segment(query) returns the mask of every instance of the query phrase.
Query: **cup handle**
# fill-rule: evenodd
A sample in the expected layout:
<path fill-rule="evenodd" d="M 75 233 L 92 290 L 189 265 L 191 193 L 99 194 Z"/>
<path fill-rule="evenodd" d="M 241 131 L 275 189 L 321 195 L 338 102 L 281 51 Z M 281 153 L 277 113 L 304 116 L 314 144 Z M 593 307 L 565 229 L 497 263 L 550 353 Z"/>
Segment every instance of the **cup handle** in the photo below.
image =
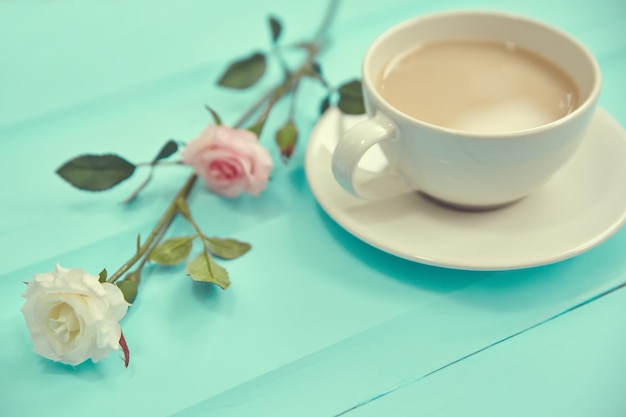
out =
<path fill-rule="evenodd" d="M 382 172 L 374 174 L 369 172 L 365 175 L 357 175 L 361 170 L 358 165 L 361 160 L 368 150 L 378 143 L 396 138 L 396 127 L 384 114 L 377 112 L 375 116 L 356 124 L 343 133 L 333 153 L 332 162 L 332 171 L 335 178 L 344 190 L 355 196 L 369 200 L 378 200 L 406 193 L 412 190 L 400 175 L 392 169 L 387 169 Z M 367 176 L 367 180 L 362 179 Z"/>

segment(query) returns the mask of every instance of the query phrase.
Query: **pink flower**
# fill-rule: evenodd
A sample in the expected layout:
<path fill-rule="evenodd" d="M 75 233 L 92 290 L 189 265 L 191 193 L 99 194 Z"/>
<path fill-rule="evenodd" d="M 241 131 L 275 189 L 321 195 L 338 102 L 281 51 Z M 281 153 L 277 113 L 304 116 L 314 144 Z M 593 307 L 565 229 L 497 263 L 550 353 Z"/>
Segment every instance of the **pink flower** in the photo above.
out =
<path fill-rule="evenodd" d="M 247 130 L 235 129 L 222 125 L 209 125 L 197 138 L 188 143 L 182 154 L 182 159 L 185 164 L 193 166 L 195 172 L 204 182 L 207 188 L 223 196 L 234 198 L 245 192 L 256 196 L 265 189 L 273 164 L 272 159 L 266 148 L 259 144 L 255 134 Z"/>

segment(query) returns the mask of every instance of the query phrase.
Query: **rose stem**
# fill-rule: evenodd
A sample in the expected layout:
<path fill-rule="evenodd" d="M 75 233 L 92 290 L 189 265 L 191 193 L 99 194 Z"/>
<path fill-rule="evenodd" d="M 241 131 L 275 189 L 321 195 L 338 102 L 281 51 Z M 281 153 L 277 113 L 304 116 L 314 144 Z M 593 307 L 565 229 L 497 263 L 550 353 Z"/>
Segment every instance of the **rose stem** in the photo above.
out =
<path fill-rule="evenodd" d="M 233 126 L 238 128 L 249 119 L 265 102 L 270 100 L 263 114 L 266 118 L 272 108 L 283 96 L 289 92 L 310 69 L 311 64 L 322 48 L 323 44 L 322 39 L 333 20 L 338 4 L 338 0 L 331 0 L 329 7 L 326 12 L 323 20 L 312 42 L 308 44 L 307 57 L 297 70 L 280 84 L 266 93 L 245 112 L 242 116 Z M 108 278 L 106 282 L 114 283 L 139 260 L 143 258 L 139 268 L 144 265 L 151 250 L 161 239 L 179 211 L 178 204 L 179 199 L 186 200 L 197 178 L 197 174 L 192 174 L 178 192 L 147 238 L 133 256 L 126 262 L 112 275 Z"/>
<path fill-rule="evenodd" d="M 108 278 L 107 282 L 114 283 L 143 256 L 147 254 L 152 244 L 158 242 L 157 237 L 162 237 L 161 231 L 165 231 L 170 225 L 177 213 L 177 202 L 179 198 L 186 199 L 191 189 L 197 178 L 196 174 L 192 174 L 187 180 L 183 186 L 179 191 L 155 226 L 150 234 L 140 247 L 138 251 L 112 275 Z"/>
<path fill-rule="evenodd" d="M 324 45 L 323 38 L 328 30 L 333 21 L 339 4 L 339 0 L 331 0 L 322 22 L 311 42 L 305 43 L 307 47 L 307 57 L 298 69 L 298 70 L 290 74 L 282 83 L 268 91 L 255 102 L 237 121 L 233 126 L 240 127 L 269 100 L 269 102 L 263 114 L 256 121 L 264 120 L 269 114 L 274 104 L 280 100 L 283 96 L 291 91 L 293 86 L 297 84 L 302 77 L 309 71 L 312 63 L 321 50 Z"/>

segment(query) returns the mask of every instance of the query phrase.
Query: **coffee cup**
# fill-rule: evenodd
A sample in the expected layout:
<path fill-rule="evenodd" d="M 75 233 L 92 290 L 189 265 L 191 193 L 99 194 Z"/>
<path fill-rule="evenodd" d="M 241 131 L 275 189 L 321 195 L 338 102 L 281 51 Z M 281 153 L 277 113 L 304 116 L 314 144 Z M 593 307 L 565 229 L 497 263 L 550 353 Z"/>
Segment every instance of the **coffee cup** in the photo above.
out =
<path fill-rule="evenodd" d="M 388 169 L 367 177 L 372 181 L 393 181 L 401 192 L 417 191 L 445 204 L 467 209 L 485 209 L 503 206 L 521 199 L 545 184 L 575 153 L 594 112 L 601 87 L 601 71 L 595 58 L 582 44 L 566 33 L 536 20 L 508 13 L 489 11 L 449 11 L 418 17 L 396 25 L 382 34 L 368 48 L 362 63 L 362 82 L 367 118 L 343 133 L 333 153 L 332 168 L 336 181 L 347 191 L 362 198 L 379 199 L 390 195 L 372 194 L 359 174 L 359 162 L 372 147 L 379 146 L 388 161 Z"/>

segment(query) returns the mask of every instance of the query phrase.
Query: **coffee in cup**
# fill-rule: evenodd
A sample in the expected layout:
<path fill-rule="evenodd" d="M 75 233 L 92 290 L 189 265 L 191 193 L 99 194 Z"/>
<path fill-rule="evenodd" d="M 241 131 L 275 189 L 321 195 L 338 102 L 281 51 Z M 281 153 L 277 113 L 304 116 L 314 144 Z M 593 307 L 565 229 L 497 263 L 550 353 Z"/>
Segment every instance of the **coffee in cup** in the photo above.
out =
<path fill-rule="evenodd" d="M 381 96 L 398 110 L 414 118 L 442 127 L 477 133 L 518 131 L 540 126 L 557 120 L 572 112 L 578 105 L 578 94 L 576 85 L 567 72 L 548 60 L 524 48 L 510 42 L 459 39 L 438 41 L 421 44 L 392 59 L 377 76 L 376 87 Z"/>
<path fill-rule="evenodd" d="M 544 184 L 576 151 L 594 111 L 601 87 L 601 73 L 595 58 L 584 46 L 570 36 L 541 22 L 512 14 L 486 11 L 453 11 L 419 17 L 397 25 L 381 35 L 367 50 L 362 67 L 363 89 L 368 118 L 343 134 L 333 154 L 332 168 L 336 179 L 347 191 L 364 198 L 381 198 L 376 195 L 368 195 L 366 184 L 361 183 L 357 175 L 359 161 L 372 146 L 379 144 L 389 163 L 389 171 L 379 176 L 398 174 L 404 184 L 404 191 L 418 191 L 449 205 L 467 208 L 493 208 L 519 200 Z"/>

